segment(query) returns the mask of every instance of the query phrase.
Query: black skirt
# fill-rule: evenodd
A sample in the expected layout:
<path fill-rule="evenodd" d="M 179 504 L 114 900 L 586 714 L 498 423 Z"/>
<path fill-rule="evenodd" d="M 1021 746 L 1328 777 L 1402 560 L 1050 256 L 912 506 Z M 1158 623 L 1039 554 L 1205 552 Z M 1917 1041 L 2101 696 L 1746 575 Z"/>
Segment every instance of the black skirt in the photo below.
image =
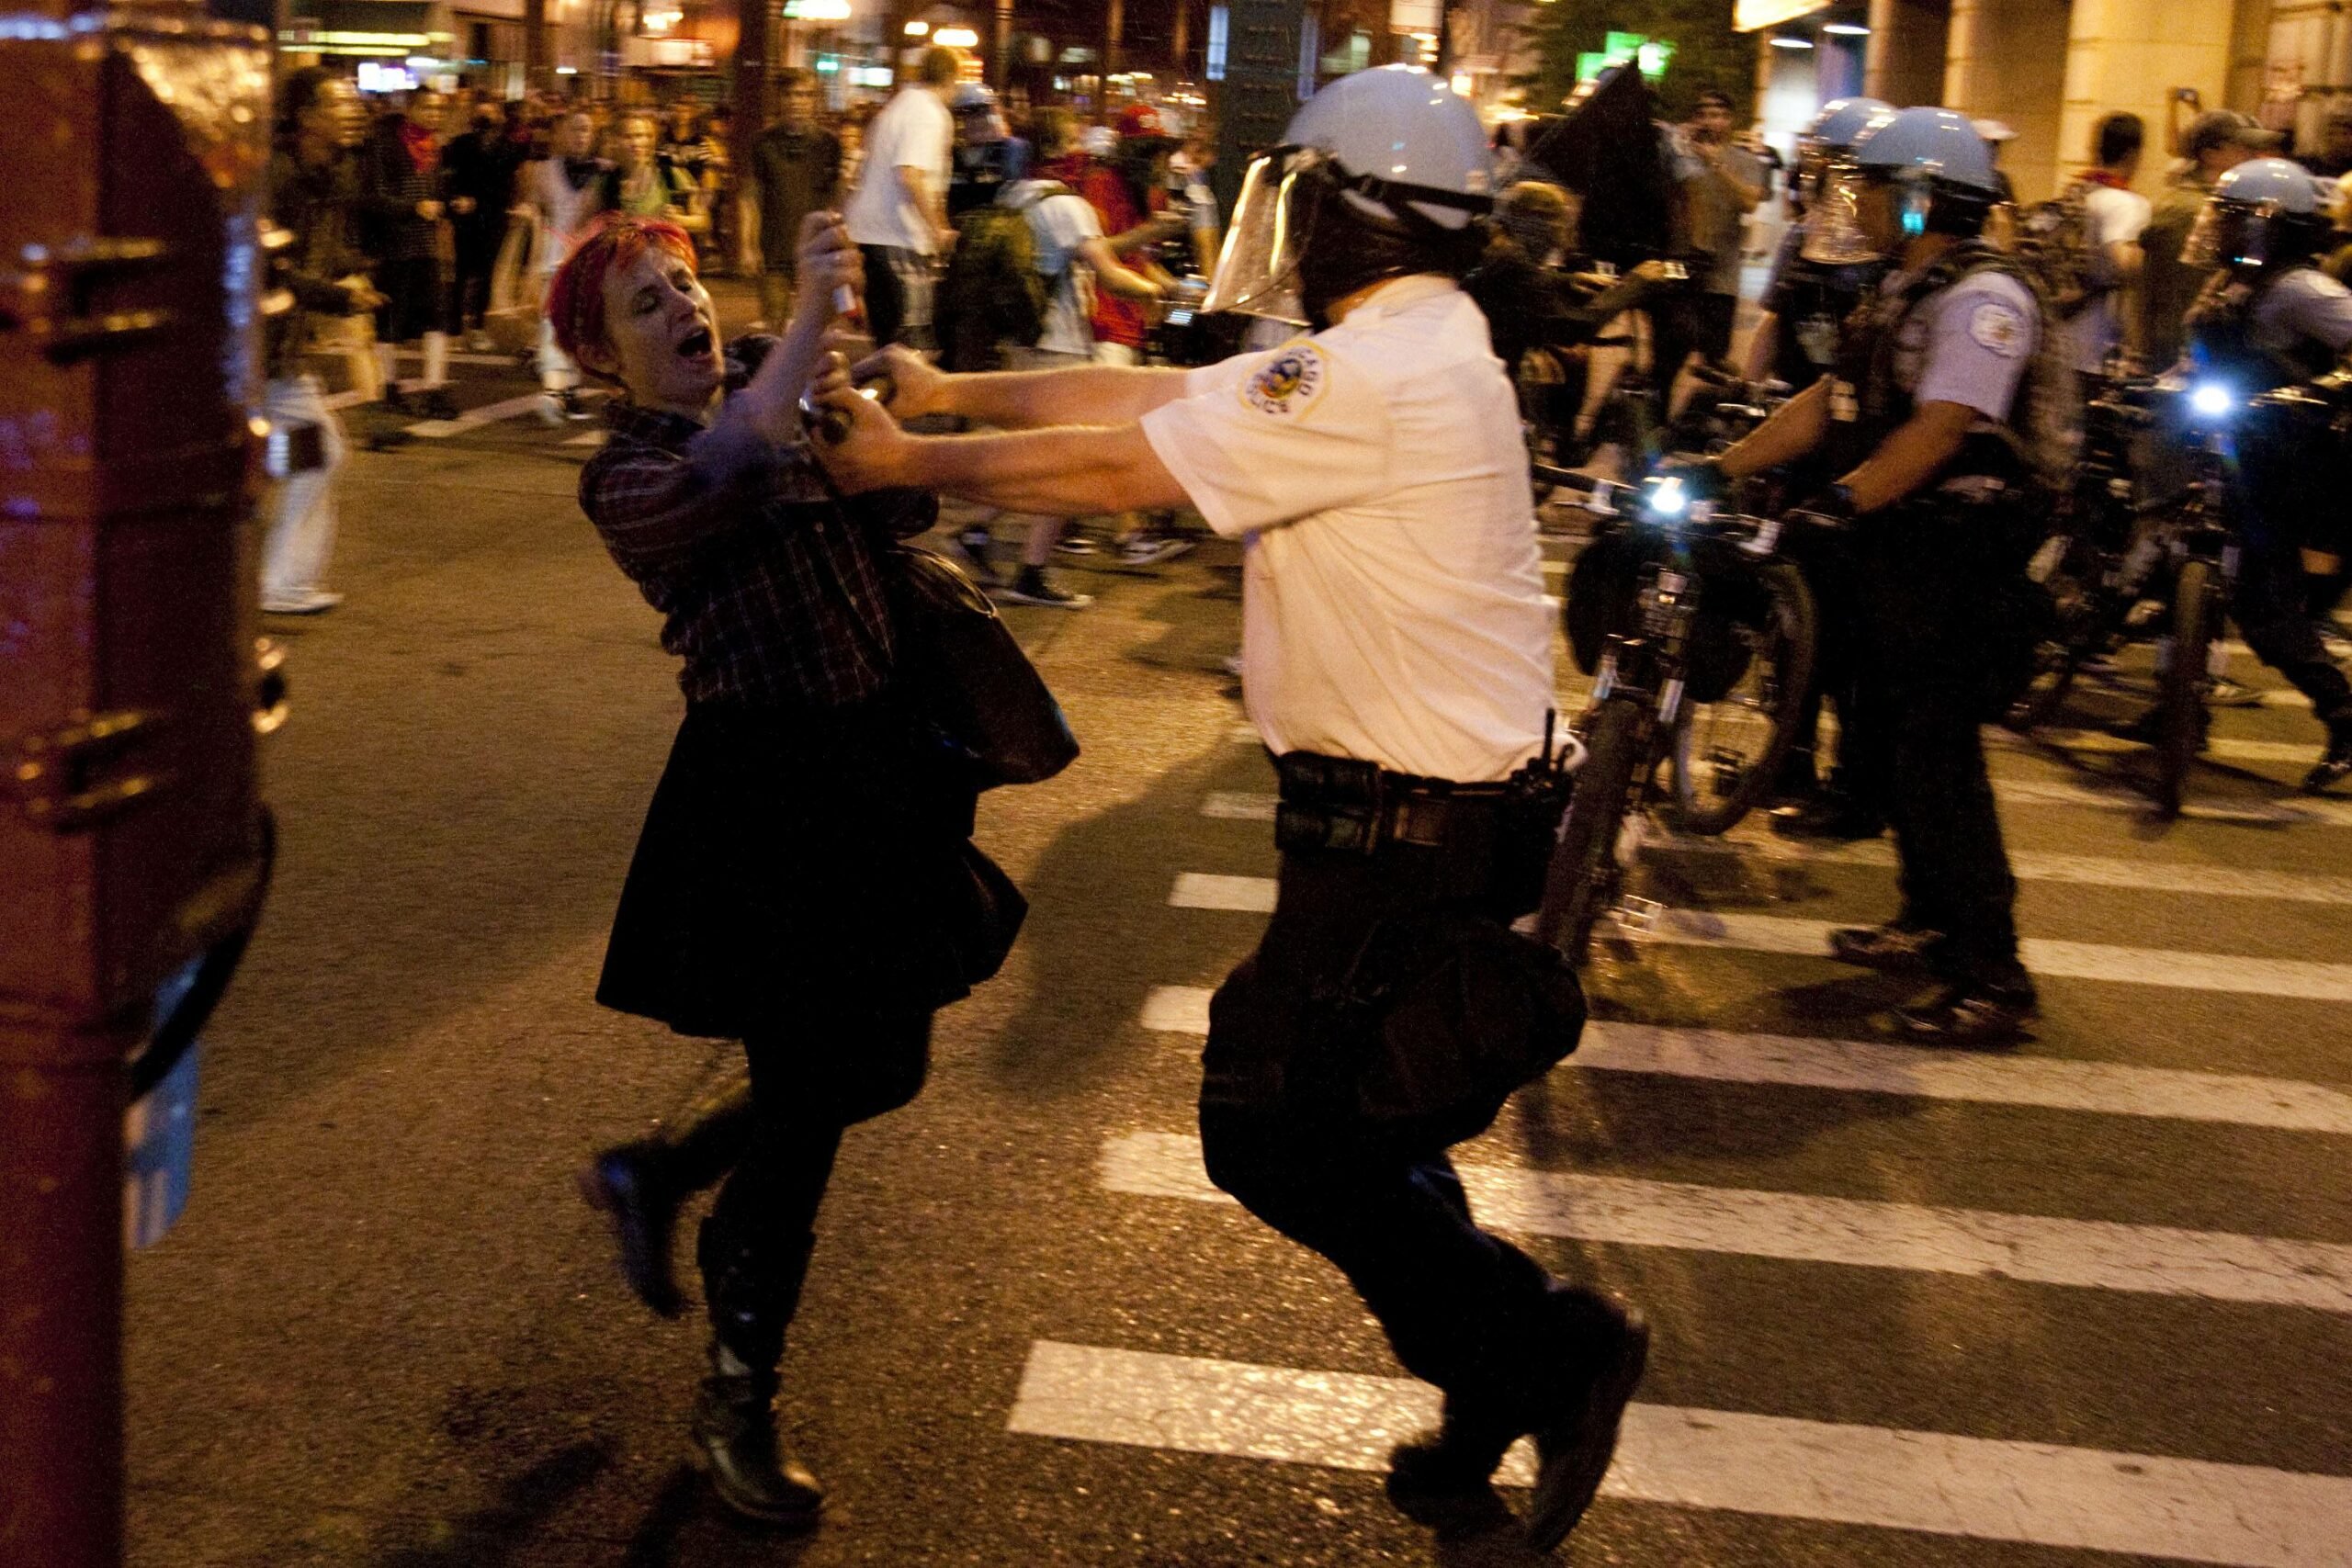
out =
<path fill-rule="evenodd" d="M 1025 900 L 1002 872 L 970 842 L 976 789 L 956 751 L 902 708 L 884 701 L 837 713 L 803 714 L 710 704 L 690 705 L 652 801 L 619 902 L 596 998 L 604 1006 L 658 1020 L 686 1035 L 737 1038 L 804 1027 L 813 1019 L 932 1010 L 958 999 L 999 968 L 1026 913 Z"/>

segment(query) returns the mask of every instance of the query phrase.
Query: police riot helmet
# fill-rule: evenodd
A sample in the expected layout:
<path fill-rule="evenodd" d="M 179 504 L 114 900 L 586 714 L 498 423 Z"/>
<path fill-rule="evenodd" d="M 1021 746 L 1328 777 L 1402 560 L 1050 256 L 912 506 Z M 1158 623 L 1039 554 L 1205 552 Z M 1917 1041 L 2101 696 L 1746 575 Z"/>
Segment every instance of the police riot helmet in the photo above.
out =
<path fill-rule="evenodd" d="M 1844 152 L 1852 149 L 1864 129 L 1880 118 L 1896 113 L 1893 106 L 1871 97 L 1859 96 L 1835 99 L 1824 106 L 1799 137 L 1800 146 L 1806 151 Z"/>
<path fill-rule="evenodd" d="M 1476 114 L 1443 80 L 1420 68 L 1396 64 L 1359 72 L 1328 85 L 1295 114 L 1280 144 L 1251 160 L 1204 310 L 1236 310 L 1303 324 L 1320 324 L 1333 301 L 1383 278 L 1431 270 L 1459 275 L 1476 264 L 1483 234 L 1476 220 L 1491 211 L 1491 152 Z"/>
<path fill-rule="evenodd" d="M 2327 192 L 2319 179 L 2297 164 L 2278 156 L 2248 160 L 2225 172 L 2206 201 L 2182 250 L 2183 262 L 2196 267 L 2225 267 L 2243 275 L 2282 270 L 2311 256 L 2324 245 L 2334 227 Z"/>
<path fill-rule="evenodd" d="M 1947 108 L 1923 107 L 1877 113 L 1860 130 L 1850 152 L 1835 162 L 1822 199 L 1808 217 L 1804 253 L 1810 260 L 1845 265 L 1875 258 L 1881 251 L 1863 231 L 1859 217 L 1860 193 L 1866 185 L 1892 186 L 1900 232 L 1906 238 L 1932 232 L 1973 237 L 2005 194 L 1989 146 L 1966 117 Z"/>

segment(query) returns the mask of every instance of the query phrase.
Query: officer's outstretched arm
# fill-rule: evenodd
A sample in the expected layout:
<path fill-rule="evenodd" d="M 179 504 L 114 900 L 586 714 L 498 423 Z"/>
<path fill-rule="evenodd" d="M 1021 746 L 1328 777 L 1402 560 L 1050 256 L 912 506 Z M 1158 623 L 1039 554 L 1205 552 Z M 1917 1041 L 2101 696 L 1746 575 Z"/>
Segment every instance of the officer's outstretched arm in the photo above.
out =
<path fill-rule="evenodd" d="M 1830 378 L 1825 377 L 1787 402 L 1760 426 L 1724 454 L 1719 463 L 1725 477 L 1739 479 L 1801 458 L 1818 447 L 1828 430 Z"/>
<path fill-rule="evenodd" d="M 978 423 L 1012 430 L 1086 423 L 1100 424 L 1128 423 L 1184 394 L 1188 372 L 1181 368 L 1079 365 L 1058 369 L 953 374 L 938 370 L 902 347 L 895 344 L 858 363 L 853 373 L 859 381 L 888 376 L 895 388 L 888 408 L 901 421 L 931 414 L 952 414 Z"/>
<path fill-rule="evenodd" d="M 837 487 L 847 494 L 882 488 L 916 488 L 1015 512 L 1069 517 L 1133 510 L 1170 510 L 1189 503 L 1185 491 L 1163 465 L 1138 424 L 1084 425 L 989 434 L 928 437 L 909 435 L 881 407 L 852 391 L 847 376 L 838 371 L 818 382 L 816 400 L 848 416 L 848 430 L 838 443 L 815 442 L 813 448 Z"/>
<path fill-rule="evenodd" d="M 1903 500 L 1930 483 L 1959 451 L 1972 424 L 1980 415 L 1968 405 L 1946 401 L 1920 403 L 1909 420 L 1890 434 L 1871 455 L 1840 481 L 1849 492 L 1857 513 L 1866 513 Z"/>

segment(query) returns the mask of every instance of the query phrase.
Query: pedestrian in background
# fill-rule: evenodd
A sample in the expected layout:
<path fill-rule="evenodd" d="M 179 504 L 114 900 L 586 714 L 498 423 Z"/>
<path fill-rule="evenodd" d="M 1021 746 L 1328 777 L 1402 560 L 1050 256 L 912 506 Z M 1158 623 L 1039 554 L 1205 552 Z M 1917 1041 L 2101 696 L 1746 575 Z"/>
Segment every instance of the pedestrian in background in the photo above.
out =
<path fill-rule="evenodd" d="M 953 49 L 934 45 L 923 51 L 917 79 L 899 91 L 873 122 L 867 136 L 862 173 L 843 211 L 849 232 L 865 255 L 867 323 L 876 344 L 901 341 L 920 349 L 933 346 L 932 316 L 936 261 L 953 242 L 944 205 L 952 171 L 955 124 L 946 102 L 956 90 L 962 57 Z"/>
<path fill-rule="evenodd" d="M 439 144 L 442 101 L 437 94 L 421 92 L 379 118 L 361 154 L 361 187 L 366 242 L 375 260 L 377 286 L 386 299 L 378 314 L 376 350 L 384 381 L 382 406 L 395 414 L 411 412 L 397 364 L 401 344 L 420 344 L 424 360 L 418 410 L 431 419 L 452 419 L 458 412 L 447 390 L 455 264 Z"/>
<path fill-rule="evenodd" d="M 821 213 L 804 223 L 796 272 L 805 285 L 784 338 L 748 340 L 725 357 L 687 235 L 659 220 L 611 217 L 585 240 L 554 281 L 548 307 L 560 346 L 622 390 L 608 412 L 612 437 L 582 471 L 581 502 L 615 560 L 663 617 L 663 645 L 681 659 L 687 712 L 652 800 L 621 896 L 596 996 L 603 1006 L 656 1020 L 686 1035 L 741 1040 L 748 1066 L 750 1115 L 733 1119 L 736 1158 L 697 1240 L 712 1342 L 691 1429 L 722 1502 L 746 1518 L 789 1529 L 815 1522 L 823 1488 L 781 1445 L 774 1411 L 783 1352 L 815 1245 L 813 1227 L 845 1129 L 910 1102 L 924 1083 L 933 1013 L 997 971 L 1026 910 L 1018 891 L 970 841 L 976 790 L 967 761 L 930 722 L 901 672 L 886 529 L 837 500 L 810 456 L 795 406 L 826 350 L 836 290 L 855 287 L 860 259 L 838 224 Z M 688 1185 L 711 1177 L 707 1143 L 691 1170 L 670 1141 L 608 1151 L 597 1165 L 625 1173 L 599 1188 L 623 1215 L 635 1258 L 659 1258 L 659 1282 L 637 1276 L 641 1294 L 668 1280 L 668 1230 Z"/>
<path fill-rule="evenodd" d="M 1683 131 L 1689 156 L 1683 187 L 1689 205 L 1693 289 L 1689 301 L 1691 344 L 1711 362 L 1723 365 L 1730 355 L 1739 296 L 1746 220 L 1765 196 L 1768 175 L 1755 156 L 1732 141 L 1734 119 L 1731 98 L 1717 89 L 1700 92 L 1693 114 Z M 1679 358 L 1656 366 L 1662 391 L 1669 392 Z"/>
<path fill-rule="evenodd" d="M 594 120 L 586 111 L 568 111 L 557 123 L 549 157 L 533 165 L 526 192 L 537 211 L 538 230 L 533 262 L 533 276 L 542 297 L 561 265 L 603 209 L 608 165 L 592 154 L 595 133 Z M 578 396 L 579 370 L 556 336 L 550 321 L 541 320 L 538 367 L 544 396 L 541 418 L 550 423 L 584 417 Z"/>
<path fill-rule="evenodd" d="M 2140 340 L 2145 363 L 2160 369 L 2177 361 L 2186 344 L 2184 321 L 2211 271 L 2184 262 L 2183 250 L 2193 225 L 2222 173 L 2276 146 L 2278 138 L 2245 115 L 2222 108 L 2199 115 L 2183 131 L 2178 151 L 2185 163 L 2156 200 L 2141 235 Z"/>
<path fill-rule="evenodd" d="M 2140 167 L 2144 141 L 2144 122 L 2135 114 L 2120 111 L 2103 116 L 2093 128 L 2093 151 L 2097 163 L 2080 176 L 2085 250 L 2087 254 L 2085 299 L 2075 304 L 2068 324 L 2070 361 L 2086 378 L 2102 375 L 2109 355 L 2120 350 L 2137 358 L 2142 314 L 2135 302 L 2142 268 L 2141 237 L 2152 215 L 2152 203 L 2130 187 Z"/>
<path fill-rule="evenodd" d="M 473 107 L 470 129 L 447 144 L 442 160 L 453 214 L 457 315 L 473 350 L 481 353 L 492 347 L 486 330 L 494 270 L 504 243 L 525 149 L 509 135 L 506 119 L 498 106 L 485 101 Z"/>
<path fill-rule="evenodd" d="M 709 223 L 701 186 L 660 152 L 660 129 L 657 119 L 649 110 L 626 114 L 616 125 L 615 164 L 606 174 L 603 209 L 630 216 L 664 219 L 693 236 L 707 233 Z"/>
<path fill-rule="evenodd" d="M 315 66 L 295 72 L 281 84 L 279 135 L 270 171 L 270 216 L 292 239 L 277 257 L 275 279 L 293 296 L 293 308 L 266 321 L 266 414 L 273 426 L 291 433 L 308 425 L 317 430 L 318 466 L 286 475 L 273 495 L 273 511 L 262 548 L 261 610 L 273 615 L 311 615 L 334 608 L 343 598 L 323 586 L 336 528 L 336 485 L 347 449 L 340 421 L 326 403 L 319 379 L 303 367 L 313 316 L 353 317 L 382 302 L 363 275 L 365 265 L 350 232 L 359 191 L 352 154 L 364 137 L 364 113 L 349 84 Z"/>
<path fill-rule="evenodd" d="M 814 73 L 796 68 L 785 73 L 779 85 L 779 118 L 752 145 L 741 194 L 743 211 L 741 231 L 746 242 L 745 268 L 759 279 L 762 325 L 782 326 L 792 311 L 797 233 L 808 214 L 835 207 L 841 187 L 842 152 L 840 140 L 817 122 L 819 94 Z"/>

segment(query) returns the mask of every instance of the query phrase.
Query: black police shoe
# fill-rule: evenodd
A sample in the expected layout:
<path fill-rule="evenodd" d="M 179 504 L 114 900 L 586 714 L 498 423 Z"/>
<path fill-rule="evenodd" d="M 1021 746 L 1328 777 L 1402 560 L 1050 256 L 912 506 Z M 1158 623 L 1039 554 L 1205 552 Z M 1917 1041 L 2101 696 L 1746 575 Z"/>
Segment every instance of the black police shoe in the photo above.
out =
<path fill-rule="evenodd" d="M 1896 1019 L 1906 1034 L 1927 1043 L 1965 1045 L 2007 1043 L 2019 1038 L 2038 1015 L 2038 996 L 2030 981 L 1996 984 L 1973 980 L 1947 987 L 1923 1002 L 1898 1010 Z"/>
<path fill-rule="evenodd" d="M 2328 746 L 2321 760 L 2304 778 L 2301 788 L 2307 794 L 2320 794 L 2352 775 L 2352 720 L 2331 725 Z"/>
<path fill-rule="evenodd" d="M 1838 928 L 1828 938 L 1832 955 L 1845 963 L 1894 972 L 1913 972 L 1931 968 L 1945 939 L 1941 932 L 1897 920 L 1875 927 Z"/>
<path fill-rule="evenodd" d="M 709 1473 L 717 1495 L 733 1513 L 760 1524 L 781 1529 L 807 1529 L 817 1523 L 825 1497 L 820 1483 L 801 1461 L 783 1450 L 776 1428 L 773 1403 L 780 1382 L 775 1371 L 745 1371 L 715 1344 L 711 1350 L 712 1374 L 704 1380 L 692 1416 L 691 1431 L 698 1461 Z"/>
<path fill-rule="evenodd" d="M 1463 1416 L 1450 1403 L 1441 1427 L 1393 1448 L 1385 1489 L 1392 1504 L 1408 1517 L 1444 1534 L 1464 1534 L 1503 1522 L 1509 1514 L 1492 1487 L 1492 1476 L 1519 1432 L 1507 1424 L 1482 1422 Z"/>
<path fill-rule="evenodd" d="M 1597 1295 L 1589 1298 L 1595 1319 L 1584 1332 L 1589 1345 L 1586 1374 L 1552 1421 L 1534 1432 L 1538 1466 L 1533 1498 L 1523 1524 L 1527 1541 L 1533 1550 L 1549 1553 L 1573 1530 L 1592 1501 L 1613 1457 L 1623 1413 L 1645 1368 L 1650 1330 L 1639 1312 Z"/>

